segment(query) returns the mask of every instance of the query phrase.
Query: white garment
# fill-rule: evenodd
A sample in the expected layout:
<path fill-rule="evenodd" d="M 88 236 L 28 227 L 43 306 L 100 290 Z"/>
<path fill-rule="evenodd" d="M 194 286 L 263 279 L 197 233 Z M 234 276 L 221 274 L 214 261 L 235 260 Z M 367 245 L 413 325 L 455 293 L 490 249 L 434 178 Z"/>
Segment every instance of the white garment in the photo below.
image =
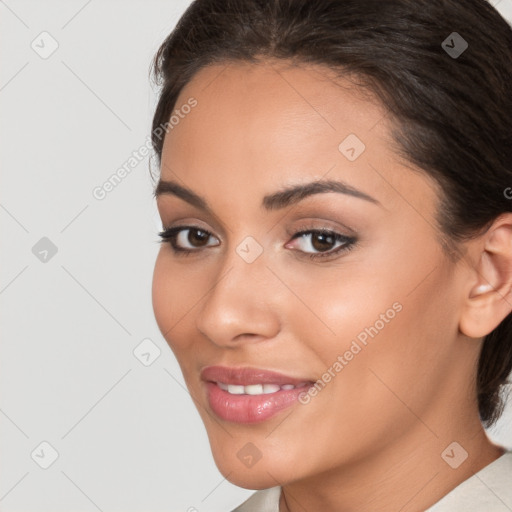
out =
<path fill-rule="evenodd" d="M 512 512 L 512 450 L 507 449 L 505 453 L 497 459 L 460 484 L 424 512 Z M 239 506 L 231 512 L 279 512 L 279 502 L 281 486 L 257 491 Z"/>

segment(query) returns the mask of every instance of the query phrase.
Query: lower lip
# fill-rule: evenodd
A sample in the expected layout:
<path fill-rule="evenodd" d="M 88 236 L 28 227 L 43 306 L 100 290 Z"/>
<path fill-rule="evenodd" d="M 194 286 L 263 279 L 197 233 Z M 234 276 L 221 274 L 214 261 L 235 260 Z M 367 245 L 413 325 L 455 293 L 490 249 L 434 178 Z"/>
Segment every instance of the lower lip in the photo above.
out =
<path fill-rule="evenodd" d="M 258 423 L 269 419 L 281 411 L 298 402 L 298 398 L 300 394 L 306 392 L 312 384 L 288 390 L 281 390 L 274 393 L 255 395 L 240 394 L 236 395 L 223 390 L 215 382 L 206 382 L 207 395 L 210 406 L 214 413 L 223 420 L 239 423 Z"/>

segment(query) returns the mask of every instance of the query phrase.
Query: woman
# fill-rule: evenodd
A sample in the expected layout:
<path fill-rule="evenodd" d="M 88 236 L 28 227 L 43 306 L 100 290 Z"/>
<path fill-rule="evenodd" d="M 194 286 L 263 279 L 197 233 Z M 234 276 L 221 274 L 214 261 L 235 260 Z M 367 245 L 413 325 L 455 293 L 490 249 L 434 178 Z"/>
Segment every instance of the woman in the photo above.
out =
<path fill-rule="evenodd" d="M 205 425 L 217 467 L 232 484 L 257 491 L 237 511 L 490 511 L 512 510 L 512 452 L 490 441 L 484 429 L 499 419 L 512 362 L 512 29 L 493 7 L 482 0 L 198 0 L 193 2 L 155 56 L 154 73 L 162 87 L 153 122 L 153 144 L 161 170 L 155 194 L 164 230 L 154 273 L 153 304 L 158 325 L 178 360 L 187 386 Z"/>

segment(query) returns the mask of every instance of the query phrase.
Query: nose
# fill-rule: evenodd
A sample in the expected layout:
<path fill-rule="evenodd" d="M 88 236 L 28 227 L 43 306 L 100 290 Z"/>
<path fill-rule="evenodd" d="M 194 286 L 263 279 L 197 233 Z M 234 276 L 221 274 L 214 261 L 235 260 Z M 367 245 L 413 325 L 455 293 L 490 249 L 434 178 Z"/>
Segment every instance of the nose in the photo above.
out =
<path fill-rule="evenodd" d="M 218 346 L 227 347 L 235 347 L 243 343 L 252 343 L 275 337 L 280 330 L 279 311 L 276 290 L 280 283 L 266 266 L 265 253 L 261 254 L 255 261 L 248 264 L 233 248 L 217 272 L 210 289 L 196 311 L 196 326 L 201 333 Z"/>

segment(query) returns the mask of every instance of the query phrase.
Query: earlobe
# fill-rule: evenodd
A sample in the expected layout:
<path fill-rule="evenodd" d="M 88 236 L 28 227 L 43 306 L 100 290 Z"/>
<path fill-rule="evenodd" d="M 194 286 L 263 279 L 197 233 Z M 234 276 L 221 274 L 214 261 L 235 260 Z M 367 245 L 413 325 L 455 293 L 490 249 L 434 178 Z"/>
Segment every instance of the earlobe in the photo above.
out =
<path fill-rule="evenodd" d="M 477 263 L 471 275 L 472 284 L 463 306 L 459 326 L 460 331 L 470 338 L 481 338 L 493 331 L 512 310 L 512 213 L 498 217 L 489 229 L 474 242 L 474 249 L 478 251 L 476 259 Z"/>

